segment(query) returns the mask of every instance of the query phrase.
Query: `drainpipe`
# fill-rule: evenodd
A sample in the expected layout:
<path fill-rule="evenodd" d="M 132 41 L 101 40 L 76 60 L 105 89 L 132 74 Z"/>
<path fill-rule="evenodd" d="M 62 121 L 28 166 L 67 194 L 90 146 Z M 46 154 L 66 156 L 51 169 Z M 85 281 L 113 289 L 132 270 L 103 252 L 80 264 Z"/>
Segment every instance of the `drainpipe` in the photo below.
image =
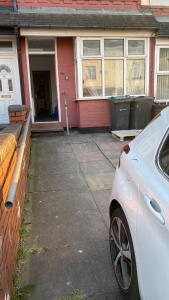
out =
<path fill-rule="evenodd" d="M 21 172 L 22 165 L 24 153 L 26 145 L 27 134 L 28 134 L 30 123 L 31 117 L 30 110 L 25 124 L 23 128 L 22 139 L 21 137 L 21 142 L 18 147 L 19 151 L 18 149 L 17 161 L 15 167 L 13 176 L 9 191 L 7 199 L 5 205 L 6 208 L 12 208 L 15 198 L 18 184 Z"/>
<path fill-rule="evenodd" d="M 65 91 L 62 92 L 64 103 L 65 110 L 66 122 L 66 126 L 67 134 L 69 137 L 70 132 L 69 131 L 69 126 L 68 111 L 67 99 L 66 96 Z"/>
<path fill-rule="evenodd" d="M 17 10 L 17 2 L 16 4 L 17 0 L 13 0 L 13 9 L 15 13 Z"/>

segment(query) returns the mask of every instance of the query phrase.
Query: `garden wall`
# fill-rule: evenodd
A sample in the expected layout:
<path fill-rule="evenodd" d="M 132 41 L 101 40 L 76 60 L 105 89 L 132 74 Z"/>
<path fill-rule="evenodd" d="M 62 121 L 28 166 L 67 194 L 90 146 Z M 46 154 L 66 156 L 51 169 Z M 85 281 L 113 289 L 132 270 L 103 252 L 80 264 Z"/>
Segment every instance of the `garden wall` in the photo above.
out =
<path fill-rule="evenodd" d="M 0 131 L 0 184 L 1 188 L 0 193 L 0 300 L 9 299 L 8 297 L 11 293 L 13 281 L 16 269 L 16 260 L 17 252 L 19 244 L 19 230 L 20 226 L 25 192 L 25 188 L 28 169 L 29 162 L 30 146 L 30 123 L 26 140 L 26 144 L 22 161 L 21 174 L 17 187 L 15 197 L 14 204 L 12 208 L 5 208 L 5 202 L 7 198 L 16 164 L 18 157 L 18 153 L 20 138 L 23 132 L 23 124 L 17 117 L 17 124 L 14 123 L 8 126 L 4 129 Z"/>

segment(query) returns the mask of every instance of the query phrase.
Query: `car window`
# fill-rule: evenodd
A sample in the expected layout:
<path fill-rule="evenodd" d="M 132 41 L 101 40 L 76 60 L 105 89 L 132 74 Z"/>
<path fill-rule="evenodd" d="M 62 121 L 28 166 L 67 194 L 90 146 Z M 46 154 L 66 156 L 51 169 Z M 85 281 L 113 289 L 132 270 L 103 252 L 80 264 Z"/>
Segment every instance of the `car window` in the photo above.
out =
<path fill-rule="evenodd" d="M 159 156 L 159 160 L 160 166 L 162 170 L 165 174 L 169 176 L 169 135 L 168 135 L 160 151 Z"/>

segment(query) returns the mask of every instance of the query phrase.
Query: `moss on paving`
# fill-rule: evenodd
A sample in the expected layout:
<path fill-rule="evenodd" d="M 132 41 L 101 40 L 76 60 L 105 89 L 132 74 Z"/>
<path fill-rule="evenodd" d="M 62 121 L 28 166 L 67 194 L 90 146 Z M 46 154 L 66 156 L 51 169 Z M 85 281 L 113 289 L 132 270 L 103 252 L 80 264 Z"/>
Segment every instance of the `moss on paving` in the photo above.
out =
<path fill-rule="evenodd" d="M 84 294 L 83 294 L 79 291 L 73 291 L 72 293 L 65 297 L 60 298 L 59 300 L 83 300 L 87 298 L 88 297 Z"/>
<path fill-rule="evenodd" d="M 28 284 L 24 286 L 21 286 L 21 271 L 28 253 L 30 251 L 26 248 L 25 244 L 25 240 L 27 236 L 28 236 L 30 231 L 29 227 L 30 223 L 26 221 L 28 220 L 27 219 L 29 208 L 29 204 L 30 202 L 27 194 L 26 193 L 25 197 L 23 213 L 23 217 L 20 228 L 19 232 L 20 234 L 20 242 L 19 246 L 16 260 L 17 264 L 16 273 L 13 282 L 12 296 L 12 300 L 25 300 L 27 295 L 29 295 L 31 291 L 35 288 L 35 284 Z"/>

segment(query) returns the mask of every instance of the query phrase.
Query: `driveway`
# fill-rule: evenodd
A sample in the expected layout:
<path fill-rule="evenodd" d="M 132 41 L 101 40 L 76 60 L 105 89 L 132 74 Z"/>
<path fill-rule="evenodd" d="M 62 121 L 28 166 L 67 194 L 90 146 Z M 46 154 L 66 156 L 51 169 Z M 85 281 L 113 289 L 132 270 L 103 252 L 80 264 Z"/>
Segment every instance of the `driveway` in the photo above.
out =
<path fill-rule="evenodd" d="M 26 242 L 29 248 L 34 249 L 33 253 L 29 255 L 24 268 L 23 279 L 23 284 L 34 283 L 36 287 L 28 299 L 35 300 L 57 300 L 64 296 L 69 295 L 73 290 L 78 290 L 87 295 L 87 299 L 96 300 L 121 300 L 123 299 L 118 290 L 113 273 L 110 259 L 108 237 L 108 229 L 109 225 L 108 212 L 110 194 L 113 176 L 121 148 L 123 144 L 112 139 L 111 135 L 107 133 L 89 134 L 80 134 L 74 131 L 69 137 L 65 136 L 50 136 L 32 138 L 32 149 L 30 169 L 31 178 L 28 183 L 28 193 L 31 204 L 31 233 Z"/>

